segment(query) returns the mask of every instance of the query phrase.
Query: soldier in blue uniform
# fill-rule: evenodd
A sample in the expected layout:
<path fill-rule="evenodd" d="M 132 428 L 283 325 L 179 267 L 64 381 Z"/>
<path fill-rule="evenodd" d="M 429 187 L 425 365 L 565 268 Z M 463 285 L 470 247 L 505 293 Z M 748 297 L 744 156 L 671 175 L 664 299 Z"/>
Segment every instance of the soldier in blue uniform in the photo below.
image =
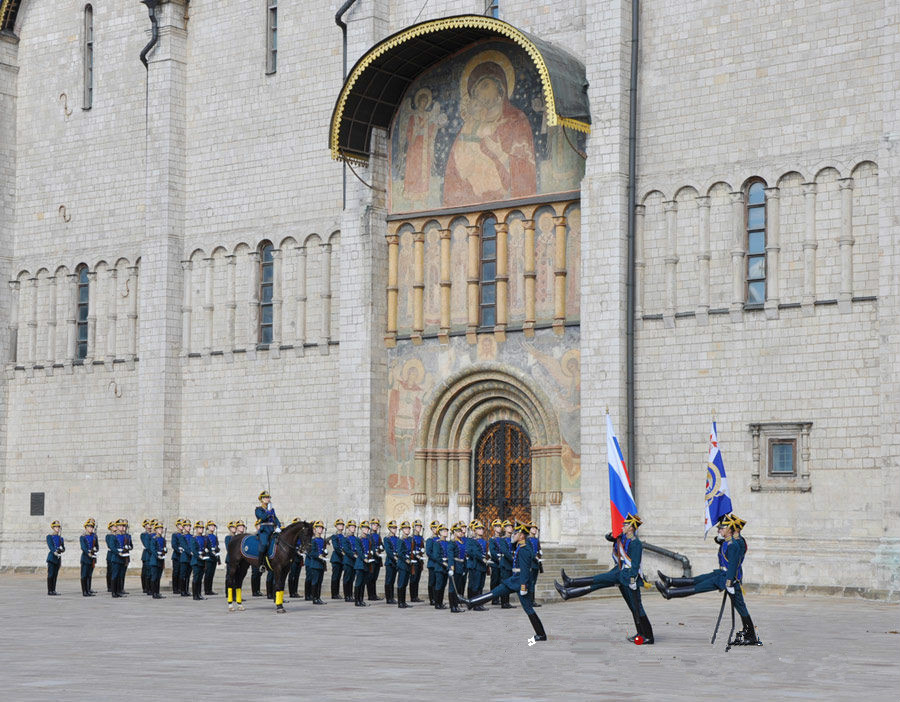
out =
<path fill-rule="evenodd" d="M 257 564 L 251 566 L 251 593 L 253 597 L 262 597 L 261 586 L 261 577 L 262 571 L 259 564 L 259 559 L 257 559 Z M 255 528 L 258 536 L 259 531 L 260 521 L 258 518 L 255 522 Z"/>
<path fill-rule="evenodd" d="M 149 564 L 150 556 L 150 540 L 152 536 L 150 529 L 150 519 L 144 519 L 142 523 L 143 531 L 140 535 L 140 541 L 142 546 L 141 563 L 141 579 L 142 593 L 148 596 L 152 594 L 150 586 L 150 568 Z"/>
<path fill-rule="evenodd" d="M 724 516 L 717 525 L 719 549 L 718 553 L 719 569 L 693 578 L 671 578 L 658 571 L 660 579 L 654 584 L 666 599 L 678 598 L 715 590 L 726 591 L 731 598 L 733 606 L 741 616 L 743 628 L 735 637 L 732 645 L 761 645 L 742 594 L 742 565 L 747 549 L 746 542 L 741 534 L 746 522 L 732 513 Z"/>
<path fill-rule="evenodd" d="M 150 572 L 149 577 L 150 593 L 153 599 L 164 599 L 165 597 L 160 594 L 160 583 L 163 572 L 165 568 L 166 544 L 166 540 L 164 534 L 164 525 L 154 519 L 150 525 L 151 529 L 149 565 Z"/>
<path fill-rule="evenodd" d="M 482 594 L 487 573 L 487 569 L 490 559 L 488 552 L 488 544 L 484 537 L 484 525 L 477 520 L 472 524 L 475 537 L 467 540 L 466 547 L 466 565 L 468 581 L 468 590 L 467 594 L 470 599 L 478 595 Z M 477 611 L 486 611 L 483 606 L 479 605 L 473 609 Z"/>
<path fill-rule="evenodd" d="M 115 533 L 116 529 L 114 521 L 110 521 L 107 526 L 108 532 L 105 538 L 105 542 L 107 549 L 106 561 L 107 567 L 106 574 L 107 590 L 114 598 L 116 595 L 113 587 L 114 579 L 117 575 L 117 565 L 115 557 L 117 553 L 116 537 Z"/>
<path fill-rule="evenodd" d="M 122 518 L 120 521 L 125 553 L 123 566 L 120 576 L 122 583 L 122 594 L 129 594 L 124 589 L 124 585 L 128 567 L 130 563 L 131 553 L 134 547 L 131 533 L 129 531 L 129 523 L 127 519 Z"/>
<path fill-rule="evenodd" d="M 343 565 L 343 592 L 345 602 L 354 602 L 353 591 L 353 584 L 355 576 L 356 551 L 359 550 L 359 538 L 356 536 L 357 524 L 355 520 L 348 520 L 346 527 L 346 534 L 342 541 Z"/>
<path fill-rule="evenodd" d="M 404 521 L 400 523 L 401 537 L 392 536 L 385 539 L 386 553 L 389 538 L 397 539 L 394 546 L 395 564 L 397 575 L 397 602 L 398 608 L 409 608 L 406 599 L 407 586 L 409 582 L 410 570 L 418 561 L 414 552 L 415 546 L 409 521 Z M 394 523 L 389 522 L 388 526 Z"/>
<path fill-rule="evenodd" d="M 124 520 L 118 519 L 113 522 L 112 546 L 111 547 L 114 552 L 112 558 L 113 571 L 112 578 L 112 587 L 113 597 L 117 598 L 129 595 L 124 589 L 124 582 L 127 564 L 129 557 L 125 535 L 125 527 Z"/>
<path fill-rule="evenodd" d="M 192 592 L 193 600 L 197 601 L 206 599 L 201 595 L 201 590 L 207 561 L 209 557 L 206 541 L 204 534 L 204 521 L 196 521 L 194 524 L 194 533 L 189 542 L 191 559 L 190 564 L 193 573 L 192 588 Z"/>
<path fill-rule="evenodd" d="M 301 539 L 299 535 L 294 545 L 294 551 L 292 555 L 289 573 L 287 580 L 289 597 L 299 599 L 298 587 L 300 577 L 304 563 L 304 555 L 302 549 L 302 544 Z M 296 523 L 300 521 L 300 517 L 295 517 L 291 523 Z M 272 579 L 274 583 L 274 574 Z M 308 594 L 308 585 L 307 587 L 307 594 Z M 308 595 L 306 599 L 309 599 Z"/>
<path fill-rule="evenodd" d="M 96 592 L 91 589 L 91 582 L 99 548 L 98 536 L 94 533 L 96 524 L 94 518 L 89 518 L 84 524 L 85 533 L 80 536 L 79 542 L 81 551 L 80 562 L 81 571 L 80 576 L 83 597 L 95 596 Z"/>
<path fill-rule="evenodd" d="M 375 558 L 370 539 L 370 527 L 368 521 L 364 520 L 360 522 L 360 536 L 357 542 L 357 546 L 354 552 L 356 556 L 354 566 L 355 575 L 354 592 L 356 606 L 367 606 L 365 601 L 366 585 L 374 568 Z"/>
<path fill-rule="evenodd" d="M 498 541 L 498 548 L 500 555 L 500 576 L 501 582 L 508 580 L 512 575 L 514 566 L 513 543 L 512 545 L 513 525 L 509 519 L 502 521 L 503 534 Z M 509 609 L 513 608 L 509 600 L 509 593 L 499 595 L 501 605 L 501 609 Z M 491 589 L 496 592 L 496 587 Z"/>
<path fill-rule="evenodd" d="M 271 503 L 271 497 L 268 491 L 262 491 L 259 496 L 260 506 L 255 507 L 255 516 L 259 521 L 258 533 L 259 543 L 259 570 L 268 569 L 268 558 L 273 535 L 281 532 L 281 523 L 278 519 Z"/>
<path fill-rule="evenodd" d="M 58 574 L 61 564 L 61 555 L 65 550 L 64 539 L 61 535 L 61 523 L 55 520 L 51 522 L 51 533 L 46 537 L 46 541 L 49 552 L 46 560 L 48 568 L 47 575 L 47 587 L 49 596 L 56 596 L 60 594 L 55 591 Z"/>
<path fill-rule="evenodd" d="M 179 578 L 181 585 L 181 596 L 186 597 L 191 597 L 191 575 L 192 569 L 191 560 L 191 546 L 193 539 L 191 532 L 191 521 L 187 518 L 183 518 L 181 526 L 181 545 L 182 549 L 179 572 Z"/>
<path fill-rule="evenodd" d="M 433 520 L 429 525 L 432 535 L 425 542 L 425 551 L 427 560 L 428 578 L 428 587 L 429 605 L 436 606 L 436 585 L 437 577 L 436 572 L 437 566 L 437 562 L 434 557 L 434 545 L 439 539 L 438 533 L 439 521 Z"/>
<path fill-rule="evenodd" d="M 370 601 L 379 601 L 383 598 L 378 597 L 376 590 L 377 582 L 379 575 L 383 565 L 383 556 L 384 550 L 380 533 L 380 521 L 376 516 L 369 520 L 370 527 L 369 542 L 372 554 L 373 561 L 367 575 L 366 589 L 367 591 L 367 599 Z"/>
<path fill-rule="evenodd" d="M 325 526 L 323 521 L 317 519 L 313 524 L 314 535 L 309 544 L 306 561 L 306 569 L 309 576 L 311 601 L 315 605 L 322 605 L 326 604 L 321 598 L 321 590 L 328 556 L 324 532 Z"/>
<path fill-rule="evenodd" d="M 641 603 L 641 590 L 644 580 L 641 570 L 642 544 L 635 534 L 642 521 L 637 515 L 628 513 L 624 519 L 622 532 L 617 538 L 608 533 L 606 539 L 613 542 L 612 556 L 614 565 L 611 570 L 597 575 L 580 578 L 570 578 L 562 571 L 564 586 L 555 581 L 555 587 L 564 600 L 576 598 L 598 589 L 617 586 L 633 616 L 637 633 L 627 639 L 638 645 L 647 645 L 655 643 L 652 627 Z"/>
<path fill-rule="evenodd" d="M 209 520 L 206 525 L 206 534 L 205 536 L 207 548 L 209 553 L 204 575 L 204 594 L 208 596 L 214 596 L 218 594 L 212 588 L 217 566 L 221 564 L 220 548 L 216 532 L 217 526 L 214 521 Z"/>
<path fill-rule="evenodd" d="M 397 600 L 394 599 L 394 588 L 398 570 L 398 562 L 400 546 L 400 540 L 397 534 L 397 522 L 391 519 L 387 524 L 389 534 L 384 538 L 382 543 L 384 552 L 385 582 L 384 580 L 385 598 L 386 604 L 397 604 Z"/>
<path fill-rule="evenodd" d="M 529 589 L 529 594 L 532 600 L 532 607 L 539 607 L 542 605 L 534 601 L 536 589 L 536 585 L 539 573 L 543 573 L 543 557 L 539 537 L 539 528 L 532 521 L 528 525 L 530 534 L 528 540 L 535 555 L 533 569 L 531 575 L 532 583 Z"/>
<path fill-rule="evenodd" d="M 491 523 L 492 535 L 488 541 L 488 548 L 490 560 L 490 589 L 492 590 L 499 585 L 501 580 L 500 573 L 500 559 L 501 555 L 499 543 L 503 533 L 502 520 L 498 519 L 494 519 Z M 500 598 L 494 598 L 491 604 L 496 606 L 500 604 Z"/>
<path fill-rule="evenodd" d="M 345 525 L 343 520 L 339 518 L 334 523 L 336 533 L 330 537 L 331 551 L 330 561 L 331 569 L 331 600 L 337 600 L 341 599 L 341 594 L 340 590 L 343 571 L 343 563 L 344 559 L 342 546 L 344 538 L 343 533 Z"/>
<path fill-rule="evenodd" d="M 419 586 L 426 559 L 426 543 L 422 534 L 423 530 L 423 522 L 419 519 L 415 519 L 412 526 L 413 529 L 410 559 L 409 584 L 410 602 L 417 603 L 424 602 L 419 597 Z"/>
<path fill-rule="evenodd" d="M 534 562 L 534 553 L 527 539 L 530 530 L 527 525 L 519 525 L 513 533 L 513 542 L 515 547 L 513 572 L 510 578 L 503 581 L 494 591 L 486 593 L 471 599 L 460 600 L 470 609 L 489 602 L 495 596 L 517 592 L 523 609 L 528 616 L 534 630 L 533 641 L 546 641 L 547 637 L 541 621 L 533 608 L 529 594 L 529 587 L 531 587 L 531 572 Z"/>
<path fill-rule="evenodd" d="M 453 527 L 453 538 L 451 542 L 451 550 L 453 557 L 451 565 L 453 581 L 450 591 L 450 607 L 451 613 L 459 613 L 463 611 L 458 604 L 458 600 L 465 594 L 466 580 L 466 545 L 467 539 L 465 535 L 466 526 L 464 522 L 458 521 Z"/>
<path fill-rule="evenodd" d="M 170 538 L 171 563 L 172 567 L 172 594 L 181 594 L 180 573 L 181 551 L 179 547 L 181 542 L 181 527 L 182 519 L 178 518 L 175 523 L 176 526 Z"/>
<path fill-rule="evenodd" d="M 438 536 L 432 542 L 431 555 L 434 565 L 435 582 L 434 587 L 434 608 L 440 610 L 448 608 L 443 604 L 444 594 L 449 580 L 452 576 L 453 553 L 451 549 L 451 543 L 448 539 L 449 531 L 448 526 L 441 524 L 435 524 L 435 530 Z M 455 604 L 455 599 L 451 591 L 451 604 Z"/>

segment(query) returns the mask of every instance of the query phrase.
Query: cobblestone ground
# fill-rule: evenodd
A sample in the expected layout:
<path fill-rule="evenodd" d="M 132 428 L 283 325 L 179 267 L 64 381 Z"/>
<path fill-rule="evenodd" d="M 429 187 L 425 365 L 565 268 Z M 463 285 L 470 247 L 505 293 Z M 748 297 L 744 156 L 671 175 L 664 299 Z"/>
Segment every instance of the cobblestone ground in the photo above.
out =
<path fill-rule="evenodd" d="M 362 610 L 339 601 L 318 607 L 302 602 L 287 603 L 288 614 L 278 616 L 265 598 L 249 598 L 245 612 L 227 614 L 224 596 L 198 602 L 170 595 L 160 602 L 141 595 L 138 580 L 128 580 L 129 598 L 114 601 L 105 592 L 85 600 L 76 579 L 59 578 L 60 597 L 46 597 L 44 579 L 33 575 L 0 575 L 0 691 L 9 702 L 148 701 L 341 700 L 557 701 L 596 700 L 813 700 L 894 699 L 900 682 L 900 606 L 861 600 L 751 596 L 748 603 L 765 647 L 724 650 L 730 624 L 727 611 L 716 646 L 709 643 L 720 599 L 712 594 L 667 602 L 648 590 L 644 602 L 656 634 L 655 646 L 636 647 L 624 639 L 632 633 L 630 616 L 619 597 L 551 603 L 538 610 L 551 641 L 529 647 L 530 625 L 521 609 L 452 615 L 420 604 L 404 612 L 381 602 Z M 106 589 L 102 578 L 95 578 L 95 590 Z"/>

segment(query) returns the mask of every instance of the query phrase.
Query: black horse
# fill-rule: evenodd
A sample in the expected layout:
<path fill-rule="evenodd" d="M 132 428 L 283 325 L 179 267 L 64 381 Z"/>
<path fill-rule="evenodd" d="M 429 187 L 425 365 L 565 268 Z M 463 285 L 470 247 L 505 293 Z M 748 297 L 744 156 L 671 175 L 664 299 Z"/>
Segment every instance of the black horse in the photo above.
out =
<path fill-rule="evenodd" d="M 284 589 L 285 581 L 290 569 L 290 564 L 299 540 L 303 551 L 307 550 L 313 535 L 312 523 L 301 521 L 285 526 L 280 533 L 271 535 L 276 542 L 274 554 L 267 559 L 272 567 L 274 579 L 276 613 L 284 613 Z M 233 613 L 236 604 L 238 610 L 243 611 L 241 586 L 248 569 L 259 562 L 258 558 L 250 557 L 243 552 L 242 544 L 251 534 L 242 534 L 234 537 L 230 542 L 228 548 L 229 563 L 226 573 L 226 580 L 228 611 Z"/>

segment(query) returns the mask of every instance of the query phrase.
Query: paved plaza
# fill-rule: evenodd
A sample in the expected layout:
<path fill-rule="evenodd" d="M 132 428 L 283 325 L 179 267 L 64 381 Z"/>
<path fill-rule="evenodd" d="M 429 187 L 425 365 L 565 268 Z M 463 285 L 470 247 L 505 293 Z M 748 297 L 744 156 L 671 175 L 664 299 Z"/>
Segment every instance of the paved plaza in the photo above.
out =
<path fill-rule="evenodd" d="M 379 602 L 363 610 L 338 601 L 320 607 L 293 601 L 280 616 L 264 598 L 249 598 L 246 611 L 228 614 L 223 596 L 201 602 L 170 596 L 158 602 L 140 594 L 139 581 L 128 579 L 129 598 L 114 601 L 104 592 L 91 599 L 82 598 L 77 578 L 59 578 L 60 597 L 48 598 L 40 575 L 0 575 L 0 687 L 7 702 L 168 700 L 316 700 L 386 700 L 521 701 L 738 699 L 742 700 L 816 700 L 889 699 L 900 686 L 900 605 L 836 598 L 750 596 L 749 604 L 765 647 L 724 650 L 730 623 L 726 615 L 717 645 L 709 644 L 720 599 L 714 594 L 667 602 L 648 590 L 644 601 L 656 635 L 656 646 L 636 647 L 624 639 L 633 630 L 629 614 L 619 597 L 551 603 L 538 610 L 551 640 L 529 647 L 530 625 L 521 609 L 452 615 L 421 604 L 403 612 Z M 263 674 L 272 682 L 262 691 L 258 682 Z M 105 590 L 102 576 L 95 579 L 95 589 Z"/>

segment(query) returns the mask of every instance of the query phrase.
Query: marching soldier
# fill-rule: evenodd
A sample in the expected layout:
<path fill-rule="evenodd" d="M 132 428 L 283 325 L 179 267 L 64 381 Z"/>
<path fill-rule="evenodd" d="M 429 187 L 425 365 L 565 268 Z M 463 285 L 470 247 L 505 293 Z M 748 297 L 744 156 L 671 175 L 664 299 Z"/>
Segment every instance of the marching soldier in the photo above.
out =
<path fill-rule="evenodd" d="M 415 603 L 424 602 L 419 597 L 419 586 L 423 569 L 426 561 L 426 544 L 422 534 L 423 528 L 423 524 L 420 519 L 416 519 L 413 523 L 413 529 L 410 559 L 409 584 L 410 602 Z"/>
<path fill-rule="evenodd" d="M 356 536 L 357 524 L 355 520 L 348 520 L 346 527 L 346 534 L 342 540 L 343 564 L 343 590 L 345 602 L 354 602 L 356 598 L 352 597 L 355 574 L 356 551 L 359 547 L 358 537 Z"/>
<path fill-rule="evenodd" d="M 327 549 L 324 534 L 324 522 L 317 520 L 313 524 L 314 534 L 307 553 L 306 568 L 309 579 L 311 600 L 314 605 L 322 605 L 326 604 L 321 598 L 321 591 L 327 559 Z"/>
<path fill-rule="evenodd" d="M 150 524 L 151 530 L 149 557 L 149 566 L 150 572 L 149 577 L 150 593 L 153 599 L 164 599 L 165 597 L 160 594 L 160 581 L 165 567 L 166 545 L 166 540 L 164 534 L 164 525 L 154 519 Z"/>
<path fill-rule="evenodd" d="M 493 534 L 489 540 L 488 544 L 490 559 L 490 589 L 492 590 L 498 586 L 501 580 L 500 569 L 500 563 L 501 553 L 499 543 L 503 534 L 502 520 L 498 519 L 494 519 L 491 523 Z M 500 605 L 499 598 L 494 598 L 491 605 Z"/>
<path fill-rule="evenodd" d="M 446 525 L 435 523 L 434 529 L 438 535 L 432 542 L 431 557 L 434 563 L 433 571 L 435 576 L 434 587 L 434 607 L 439 610 L 446 609 L 443 600 L 448 581 L 452 576 L 453 554 L 451 550 L 451 544 L 448 540 L 449 531 Z M 455 606 L 455 599 L 451 588 L 451 604 Z"/>
<path fill-rule="evenodd" d="M 343 534 L 344 528 L 344 521 L 339 518 L 333 523 L 337 532 L 330 537 L 331 551 L 330 561 L 331 567 L 331 600 L 340 600 L 340 589 L 344 566 L 343 544 L 344 538 Z"/>
<path fill-rule="evenodd" d="M 385 569 L 385 580 L 384 584 L 386 604 L 397 604 L 397 600 L 394 599 L 394 587 L 397 576 L 399 566 L 400 540 L 397 534 L 397 524 L 395 520 L 391 520 L 386 524 L 390 534 L 384 538 L 383 542 Z"/>
<path fill-rule="evenodd" d="M 292 555 L 288 579 L 288 585 L 289 597 L 299 599 L 298 587 L 300 575 L 303 567 L 304 562 L 301 539 L 299 535 L 294 545 L 294 552 Z M 296 523 L 300 521 L 300 517 L 295 517 L 291 523 Z"/>
<path fill-rule="evenodd" d="M 532 606 L 529 595 L 530 575 L 533 567 L 534 553 L 527 539 L 529 528 L 525 525 L 521 525 L 516 528 L 513 536 L 515 547 L 515 564 L 511 577 L 501 583 L 494 591 L 486 593 L 471 599 L 461 599 L 462 603 L 470 609 L 489 602 L 496 595 L 507 595 L 517 591 L 523 609 L 528 616 L 534 630 L 533 641 L 546 641 L 547 637 L 541 621 Z"/>
<path fill-rule="evenodd" d="M 150 575 L 150 568 L 149 564 L 150 556 L 150 542 L 152 535 L 150 528 L 150 519 L 144 519 L 142 523 L 144 530 L 140 535 L 140 539 L 142 547 L 141 564 L 141 582 L 143 594 L 148 595 L 152 594 L 149 581 Z"/>
<path fill-rule="evenodd" d="M 429 605 L 436 606 L 436 597 L 435 599 L 437 577 L 436 570 L 438 564 L 434 557 L 434 545 L 439 539 L 438 532 L 439 522 L 433 519 L 429 526 L 433 535 L 427 539 L 425 543 L 425 551 L 427 559 L 428 579 L 428 587 Z"/>
<path fill-rule="evenodd" d="M 633 616 L 637 632 L 635 636 L 628 639 L 637 645 L 654 644 L 654 639 L 651 625 L 642 606 L 640 592 L 643 582 L 641 570 L 642 544 L 635 534 L 637 529 L 643 521 L 636 515 L 630 513 L 624 519 L 622 533 L 614 539 L 610 533 L 606 539 L 613 542 L 613 568 L 607 572 L 582 578 L 569 578 L 562 572 L 564 586 L 555 581 L 555 587 L 564 600 L 576 598 L 602 588 L 618 586 L 623 597 Z"/>
<path fill-rule="evenodd" d="M 743 597 L 742 588 L 742 563 L 746 554 L 747 545 L 741 534 L 746 522 L 732 513 L 724 516 L 717 525 L 718 533 L 717 541 L 720 545 L 718 554 L 719 569 L 693 578 L 671 578 L 658 571 L 660 579 L 654 584 L 666 599 L 678 598 L 715 590 L 726 591 L 731 598 L 733 607 L 737 610 L 741 617 L 743 629 L 737 633 L 731 645 L 762 645 L 758 638 Z"/>
<path fill-rule="evenodd" d="M 93 518 L 89 518 L 84 524 L 85 533 L 81 535 L 79 540 L 81 552 L 80 562 L 81 570 L 80 577 L 83 596 L 88 597 L 96 594 L 91 588 L 91 582 L 99 548 L 98 536 L 94 533 L 96 523 Z"/>
<path fill-rule="evenodd" d="M 513 545 L 512 537 L 513 533 L 513 527 L 511 521 L 507 519 L 503 521 L 501 525 L 505 534 L 498 540 L 498 546 L 500 554 L 500 573 L 501 583 L 512 577 L 514 564 Z M 509 600 L 509 593 L 500 595 L 501 609 L 509 609 L 513 608 Z"/>
<path fill-rule="evenodd" d="M 533 569 L 531 574 L 532 582 L 529 591 L 533 607 L 539 607 L 542 605 L 534 601 L 536 589 L 536 585 L 539 573 L 543 573 L 543 557 L 539 537 L 539 528 L 532 521 L 528 525 L 530 534 L 528 541 L 532 548 L 534 555 Z"/>
<path fill-rule="evenodd" d="M 370 601 L 379 601 L 383 599 L 377 596 L 376 588 L 377 582 L 383 563 L 383 558 L 384 550 L 380 533 L 380 520 L 376 517 L 369 520 L 370 528 L 369 541 L 372 553 L 373 563 L 370 569 L 366 585 L 367 593 L 367 599 Z"/>
<path fill-rule="evenodd" d="M 387 543 L 390 538 L 396 538 L 395 559 L 397 574 L 397 602 L 398 608 L 409 608 L 406 599 L 406 592 L 411 568 L 420 563 L 415 554 L 415 543 L 411 531 L 411 527 L 409 521 L 403 521 L 400 525 L 402 537 L 398 538 L 393 535 L 385 540 L 387 553 Z M 392 521 L 388 525 L 389 529 L 396 522 Z"/>
<path fill-rule="evenodd" d="M 60 594 L 56 592 L 56 585 L 58 574 L 61 564 L 61 555 L 65 550 L 64 539 L 61 535 L 61 525 L 59 521 L 55 520 L 51 522 L 51 534 L 47 535 L 46 540 L 49 552 L 46 560 L 48 568 L 47 579 L 48 596 L 56 596 Z"/>
<path fill-rule="evenodd" d="M 218 594 L 212 590 L 212 588 L 217 566 L 221 564 L 220 549 L 216 532 L 217 526 L 214 521 L 210 520 L 206 524 L 207 532 L 205 538 L 209 555 L 206 563 L 204 577 L 204 594 L 208 596 L 214 596 Z"/>
<path fill-rule="evenodd" d="M 466 546 L 466 565 L 468 581 L 468 595 L 470 599 L 482 593 L 486 576 L 487 567 L 490 562 L 487 542 L 484 538 L 484 525 L 474 520 L 473 527 L 475 538 L 468 539 Z M 477 611 L 485 611 L 484 606 L 479 605 L 473 608 Z"/>
<path fill-rule="evenodd" d="M 268 491 L 262 491 L 259 496 L 260 505 L 255 508 L 255 515 L 259 522 L 258 534 L 259 542 L 259 562 L 260 570 L 270 569 L 268 561 L 270 548 L 270 544 L 273 543 L 272 535 L 281 532 L 281 523 L 278 519 L 271 503 L 271 497 Z"/>

